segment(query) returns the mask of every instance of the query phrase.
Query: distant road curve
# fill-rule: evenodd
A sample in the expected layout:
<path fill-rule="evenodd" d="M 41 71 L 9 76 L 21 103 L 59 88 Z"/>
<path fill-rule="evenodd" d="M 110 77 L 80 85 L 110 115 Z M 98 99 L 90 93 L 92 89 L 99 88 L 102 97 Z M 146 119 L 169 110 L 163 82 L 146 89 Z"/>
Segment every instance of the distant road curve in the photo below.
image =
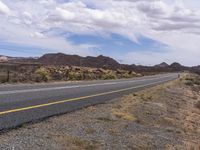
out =
<path fill-rule="evenodd" d="M 13 128 L 20 125 L 24 123 L 31 122 L 51 116 L 69 112 L 87 106 L 96 104 L 103 103 L 114 98 L 120 97 L 125 94 L 138 91 L 146 88 L 161 84 L 179 78 L 177 73 L 172 74 L 166 74 L 151 76 L 137 78 L 131 79 L 111 80 L 105 81 L 86 81 L 78 83 L 59 83 L 37 84 L 9 85 L 4 85 L 0 86 L 0 130 L 4 130 L 9 128 Z"/>

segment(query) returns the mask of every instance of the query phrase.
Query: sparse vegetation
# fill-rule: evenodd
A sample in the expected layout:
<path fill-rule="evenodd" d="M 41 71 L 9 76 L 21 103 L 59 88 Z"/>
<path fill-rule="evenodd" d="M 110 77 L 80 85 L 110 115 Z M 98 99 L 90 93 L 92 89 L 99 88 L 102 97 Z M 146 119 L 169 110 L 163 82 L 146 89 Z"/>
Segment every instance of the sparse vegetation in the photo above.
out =
<path fill-rule="evenodd" d="M 96 119 L 104 122 L 110 122 L 115 121 L 109 117 L 99 117 Z"/>
<path fill-rule="evenodd" d="M 125 100 L 121 103 L 120 104 L 115 106 L 116 107 L 113 107 L 112 111 L 112 115 L 118 119 L 121 119 L 127 121 L 137 121 L 138 119 L 134 114 L 132 111 L 132 106 L 131 108 L 132 101 L 130 101 L 132 97 L 132 95 L 129 95 L 126 100 Z"/>
<path fill-rule="evenodd" d="M 133 114 L 121 112 L 113 112 L 113 115 L 120 119 L 123 119 L 129 121 L 133 121 L 137 120 Z"/>
<path fill-rule="evenodd" d="M 193 74 L 189 74 L 185 77 L 184 81 L 185 79 L 185 84 L 189 86 L 199 86 L 200 84 L 200 79 L 199 75 Z"/>
<path fill-rule="evenodd" d="M 93 150 L 97 149 L 97 146 L 95 145 L 96 143 L 96 141 L 88 141 L 83 139 L 79 137 L 65 136 L 56 136 L 55 139 L 58 143 L 63 145 L 66 148 L 64 149 L 68 149 L 68 147 L 71 147 L 71 149 L 76 150 L 80 149 L 83 150 Z"/>
<path fill-rule="evenodd" d="M 130 78 L 135 77 L 140 75 L 132 71 L 118 70 L 112 70 L 96 68 L 81 67 L 67 66 L 56 67 L 50 66 L 52 67 L 42 66 L 33 67 L 31 66 L 18 66 L 20 67 L 9 68 L 10 72 L 9 76 L 10 76 L 9 82 L 11 83 L 16 82 L 40 82 L 61 81 L 70 81 L 77 80 L 75 81 L 84 80 L 96 80 L 100 79 L 102 80 L 113 79 L 126 78 Z M 0 69 L 0 82 L 4 84 L 7 80 L 7 72 Z"/>

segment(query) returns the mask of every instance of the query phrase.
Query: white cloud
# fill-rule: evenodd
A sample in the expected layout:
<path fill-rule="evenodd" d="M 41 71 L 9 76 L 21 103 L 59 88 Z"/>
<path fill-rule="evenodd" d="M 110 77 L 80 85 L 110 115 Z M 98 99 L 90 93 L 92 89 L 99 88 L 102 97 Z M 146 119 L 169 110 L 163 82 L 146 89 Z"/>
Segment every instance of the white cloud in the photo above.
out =
<path fill-rule="evenodd" d="M 55 14 L 54 18 L 55 17 L 54 19 L 59 21 L 59 19 L 63 20 L 62 19 L 67 21 L 72 20 L 75 18 L 75 14 L 74 13 L 64 9 L 60 8 L 56 8 Z"/>
<path fill-rule="evenodd" d="M 7 15 L 9 15 L 10 14 L 10 10 L 4 3 L 0 1 L 0 14 Z"/>
<path fill-rule="evenodd" d="M 178 0 L 103 0 L 74 0 L 69 2 L 54 0 L 15 0 L 14 4 L 12 0 L 0 0 L 0 23 L 0 38 L 12 42 L 29 45 L 37 46 L 54 50 L 61 51 L 68 53 L 75 53 L 85 55 L 95 55 L 94 48 L 99 46 L 91 44 L 78 45 L 68 40 L 65 35 L 69 33 L 76 34 L 93 34 L 106 37 L 113 33 L 119 34 L 130 39 L 135 42 L 140 42 L 137 37 L 144 36 L 162 43 L 169 47 L 166 53 L 166 49 L 162 52 L 132 52 L 128 54 L 124 54 L 124 58 L 126 62 L 133 63 L 137 60 L 147 64 L 156 63 L 160 61 L 166 61 L 170 62 L 175 61 L 179 61 L 191 65 L 199 63 L 198 58 L 200 55 L 200 27 L 200 2 L 193 0 L 188 1 Z M 10 15 L 12 9 L 12 15 Z"/>

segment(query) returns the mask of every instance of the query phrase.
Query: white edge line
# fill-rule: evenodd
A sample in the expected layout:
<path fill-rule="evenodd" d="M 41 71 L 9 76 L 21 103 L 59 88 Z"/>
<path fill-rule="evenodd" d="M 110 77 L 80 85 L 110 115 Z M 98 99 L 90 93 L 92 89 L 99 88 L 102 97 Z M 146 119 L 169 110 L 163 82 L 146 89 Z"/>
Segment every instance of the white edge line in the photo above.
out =
<path fill-rule="evenodd" d="M 39 92 L 46 91 L 59 90 L 66 89 L 79 88 L 90 87 L 97 86 L 112 85 L 124 83 L 132 83 L 144 81 L 151 81 L 156 79 L 160 79 L 170 77 L 174 77 L 171 75 L 167 76 L 161 77 L 150 79 L 145 79 L 139 80 L 129 81 L 115 82 L 111 82 L 96 84 L 80 85 L 65 86 L 61 87 L 45 88 L 32 89 L 22 90 L 5 91 L 0 92 L 0 95 L 17 94 L 20 93 L 26 93 Z"/>

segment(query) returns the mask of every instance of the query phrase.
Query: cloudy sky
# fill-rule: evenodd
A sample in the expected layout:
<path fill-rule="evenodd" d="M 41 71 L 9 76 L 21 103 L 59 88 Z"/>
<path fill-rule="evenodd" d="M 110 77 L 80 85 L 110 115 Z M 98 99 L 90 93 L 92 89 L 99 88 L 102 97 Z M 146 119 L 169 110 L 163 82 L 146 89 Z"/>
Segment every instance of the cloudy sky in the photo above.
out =
<path fill-rule="evenodd" d="M 195 65 L 200 64 L 200 0 L 0 0 L 0 55 L 23 56 L 39 56 L 45 53 L 63 52 L 69 54 L 77 54 L 83 56 L 91 55 L 96 56 L 101 54 L 112 57 L 123 63 L 133 64 L 153 65 L 164 61 L 170 63 L 177 61 L 185 65 Z"/>

